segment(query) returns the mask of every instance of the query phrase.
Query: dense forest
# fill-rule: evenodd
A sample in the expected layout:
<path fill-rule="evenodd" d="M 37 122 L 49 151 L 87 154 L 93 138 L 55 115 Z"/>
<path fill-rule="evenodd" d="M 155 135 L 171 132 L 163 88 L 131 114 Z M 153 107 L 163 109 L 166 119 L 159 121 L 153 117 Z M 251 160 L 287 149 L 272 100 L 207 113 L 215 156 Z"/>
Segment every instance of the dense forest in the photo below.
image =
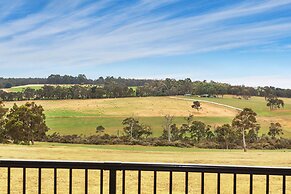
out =
<path fill-rule="evenodd" d="M 75 77 L 66 75 L 51 75 L 47 78 L 0 78 L 0 88 L 8 88 L 16 86 L 31 84 L 45 84 L 42 88 L 37 90 L 32 88 L 27 88 L 21 92 L 7 92 L 3 90 L 0 90 L 0 100 L 8 101 L 23 100 L 52 99 L 78 99 L 101 98 L 108 98 L 131 97 L 135 96 L 139 97 L 150 96 L 161 96 L 184 95 L 203 95 L 215 97 L 222 97 L 227 94 L 235 95 L 241 98 L 247 99 L 253 96 L 261 96 L 266 98 L 273 97 L 286 97 L 291 98 L 291 89 L 284 89 L 267 86 L 265 87 L 248 87 L 243 85 L 239 86 L 234 86 L 229 84 L 210 81 L 193 81 L 189 78 L 182 80 L 169 79 L 161 80 L 131 79 L 108 77 L 104 78 L 100 76 L 97 80 L 88 79 L 85 75 L 81 74 Z M 66 88 L 61 85 L 67 84 Z"/>

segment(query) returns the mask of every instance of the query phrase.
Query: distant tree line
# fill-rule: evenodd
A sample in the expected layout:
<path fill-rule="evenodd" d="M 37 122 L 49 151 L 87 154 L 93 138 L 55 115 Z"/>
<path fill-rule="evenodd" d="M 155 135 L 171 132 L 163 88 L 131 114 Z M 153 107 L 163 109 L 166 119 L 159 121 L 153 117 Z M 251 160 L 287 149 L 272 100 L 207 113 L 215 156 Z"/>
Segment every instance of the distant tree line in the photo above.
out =
<path fill-rule="evenodd" d="M 62 75 L 51 75 L 47 78 L 0 78 L 0 88 L 9 88 L 15 86 L 31 84 L 53 84 L 57 85 L 66 84 L 80 85 L 78 87 L 84 87 L 84 89 L 78 89 L 79 95 L 71 91 L 66 91 L 68 88 L 61 88 L 65 91 L 61 91 L 60 87 L 57 92 L 71 92 L 69 95 L 61 97 L 61 94 L 52 94 L 59 97 L 52 97 L 58 99 L 83 98 L 121 97 L 136 96 L 160 96 L 183 95 L 187 94 L 192 95 L 207 95 L 215 97 L 222 97 L 227 94 L 234 95 L 246 100 L 252 96 L 261 96 L 266 98 L 275 97 L 286 97 L 291 98 L 291 89 L 284 89 L 266 86 L 267 87 L 260 87 L 256 88 L 243 86 L 234 86 L 229 84 L 210 81 L 211 82 L 203 81 L 193 81 L 188 78 L 183 80 L 167 79 L 163 80 L 131 79 L 108 77 L 104 78 L 100 77 L 94 80 L 88 79 L 85 75 L 81 74 L 77 76 Z M 23 91 L 18 94 L 6 94 L 2 92 L 2 99 L 26 99 L 21 97 Z M 46 99 L 50 99 L 50 98 L 39 93 L 35 94 L 35 98 Z M 135 92 L 129 90 L 133 86 L 137 88 Z M 97 90 L 97 94 L 93 94 L 95 90 Z M 92 88 L 88 88 L 89 84 Z"/>
<path fill-rule="evenodd" d="M 133 89 L 121 84 L 117 84 L 112 82 L 106 83 L 102 86 L 94 85 L 78 85 L 66 86 L 66 87 L 58 85 L 59 86 L 45 85 L 40 89 L 26 88 L 21 92 L 6 92 L 0 89 L 0 100 L 7 101 L 35 100 L 50 100 L 73 99 L 83 99 L 106 98 L 114 98 L 127 97 L 131 97 L 135 96 L 135 92 Z"/>
<path fill-rule="evenodd" d="M 57 84 L 55 85 L 62 84 L 86 84 L 97 85 L 101 85 L 108 81 L 112 82 L 113 81 L 119 84 L 125 85 L 128 86 L 141 86 L 145 85 L 145 83 L 149 82 L 152 80 L 142 79 L 138 79 L 120 78 L 122 77 L 115 78 L 111 76 L 107 76 L 106 78 L 100 77 L 94 80 L 92 79 L 88 79 L 85 74 L 80 74 L 77 76 L 65 75 L 53 74 L 45 78 L 6 78 L 0 77 L 0 88 L 10 88 L 16 86 L 26 85 L 33 84 Z"/>
<path fill-rule="evenodd" d="M 47 84 L 47 78 L 6 78 L 0 77 L 0 88 L 10 88 L 16 86 L 18 86 L 30 84 Z"/>

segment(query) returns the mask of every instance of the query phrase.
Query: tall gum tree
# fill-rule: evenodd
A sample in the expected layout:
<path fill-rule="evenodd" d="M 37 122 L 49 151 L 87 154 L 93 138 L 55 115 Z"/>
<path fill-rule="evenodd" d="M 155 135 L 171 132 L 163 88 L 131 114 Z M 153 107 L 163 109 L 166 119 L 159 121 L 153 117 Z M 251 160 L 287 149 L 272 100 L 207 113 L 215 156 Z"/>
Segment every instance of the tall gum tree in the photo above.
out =
<path fill-rule="evenodd" d="M 240 133 L 242 134 L 243 148 L 245 153 L 247 151 L 246 138 L 246 133 L 252 130 L 255 131 L 259 131 L 257 130 L 261 127 L 260 126 L 257 122 L 257 117 L 256 119 L 257 114 L 252 109 L 248 108 L 244 108 L 233 120 L 232 122 L 232 126 Z"/>

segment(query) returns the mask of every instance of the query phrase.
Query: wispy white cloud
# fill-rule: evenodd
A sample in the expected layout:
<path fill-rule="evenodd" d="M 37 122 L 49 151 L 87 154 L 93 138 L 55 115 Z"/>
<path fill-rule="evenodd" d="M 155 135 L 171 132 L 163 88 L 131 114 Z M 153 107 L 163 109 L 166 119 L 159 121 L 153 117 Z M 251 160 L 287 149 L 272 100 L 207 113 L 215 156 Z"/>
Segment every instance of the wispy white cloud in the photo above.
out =
<path fill-rule="evenodd" d="M 274 42 L 277 48 L 278 44 L 283 39 L 291 37 L 291 16 L 282 17 L 256 21 L 242 22 L 247 17 L 261 15 L 283 9 L 291 11 L 291 0 L 285 0 L 277 1 L 269 0 L 251 1 L 220 7 L 211 11 L 184 16 L 179 9 L 168 12 L 164 10 L 157 12 L 158 9 L 175 4 L 179 4 L 179 0 L 144 0 L 128 3 L 122 6 L 117 6 L 116 1 L 108 0 L 89 2 L 78 0 L 52 0 L 41 10 L 18 19 L 0 23 L 0 65 L 8 67 L 38 67 L 43 65 L 48 66 L 63 66 L 67 67 L 87 65 L 91 66 L 146 57 L 175 55 L 180 54 L 206 52 L 231 49 L 242 49 L 250 47 L 259 47 L 267 46 L 271 49 Z M 5 18 L 10 14 L 28 1 L 20 0 L 16 7 L 9 4 L 0 4 L 0 11 L 9 7 L 9 13 L 0 14 L 0 18 Z M 283 44 L 279 45 L 285 48 L 291 48 Z"/>
<path fill-rule="evenodd" d="M 225 79 L 220 79 L 218 80 L 227 83 L 229 83 L 237 85 L 243 85 L 255 87 L 262 86 L 272 86 L 284 88 L 290 88 L 291 84 L 291 78 L 286 76 L 275 75 L 273 76 L 253 76 L 241 77 Z"/>
<path fill-rule="evenodd" d="M 23 1 L 21 0 L 17 0 L 13 1 L 13 2 L 12 4 L 10 0 L 1 0 L 0 5 L 0 21 L 4 18 L 11 14 L 12 11 L 16 10 L 23 5 Z"/>

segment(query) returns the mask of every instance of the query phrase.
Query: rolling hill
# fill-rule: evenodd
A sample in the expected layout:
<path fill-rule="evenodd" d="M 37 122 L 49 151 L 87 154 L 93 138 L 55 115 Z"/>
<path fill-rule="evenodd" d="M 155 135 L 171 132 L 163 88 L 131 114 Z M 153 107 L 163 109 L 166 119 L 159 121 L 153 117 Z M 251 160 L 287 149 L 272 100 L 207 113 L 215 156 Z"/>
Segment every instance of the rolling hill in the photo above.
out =
<path fill-rule="evenodd" d="M 58 132 L 61 134 L 77 134 L 90 135 L 95 134 L 96 125 L 102 125 L 106 128 L 106 132 L 110 134 L 115 134 L 122 133 L 122 120 L 127 117 L 136 117 L 142 122 L 151 126 L 154 132 L 154 136 L 158 136 L 162 134 L 163 117 L 168 114 L 175 116 L 174 122 L 179 125 L 185 122 L 184 118 L 190 114 L 194 114 L 194 119 L 202 121 L 210 125 L 215 126 L 226 123 L 230 123 L 233 118 L 238 112 L 235 108 L 243 108 L 248 107 L 254 109 L 258 114 L 258 120 L 262 127 L 261 133 L 266 133 L 270 122 L 280 122 L 284 128 L 285 137 L 291 137 L 291 99 L 284 99 L 286 106 L 281 110 L 271 111 L 266 107 L 264 98 L 258 97 L 253 97 L 249 100 L 242 100 L 234 98 L 231 96 L 226 96 L 223 98 L 198 98 L 198 100 L 203 100 L 202 105 L 202 110 L 198 111 L 191 108 L 192 101 L 197 97 L 155 97 L 133 98 L 99 99 L 77 100 L 48 100 L 34 101 L 38 104 L 40 104 L 44 107 L 47 118 L 48 125 L 51 129 L 49 133 Z M 6 107 L 10 107 L 15 103 L 24 105 L 25 101 L 19 102 L 6 102 Z M 233 108 L 227 107 L 232 106 Z"/>

